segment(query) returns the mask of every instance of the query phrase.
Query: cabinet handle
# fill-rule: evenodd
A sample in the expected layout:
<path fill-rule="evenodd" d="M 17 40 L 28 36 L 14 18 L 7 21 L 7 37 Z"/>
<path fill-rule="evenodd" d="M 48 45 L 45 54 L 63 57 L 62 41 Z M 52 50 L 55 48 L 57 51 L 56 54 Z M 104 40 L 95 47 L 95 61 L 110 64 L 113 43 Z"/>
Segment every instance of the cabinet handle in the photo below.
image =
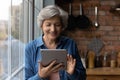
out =
<path fill-rule="evenodd" d="M 102 80 L 106 80 L 108 79 L 104 79 Z"/>

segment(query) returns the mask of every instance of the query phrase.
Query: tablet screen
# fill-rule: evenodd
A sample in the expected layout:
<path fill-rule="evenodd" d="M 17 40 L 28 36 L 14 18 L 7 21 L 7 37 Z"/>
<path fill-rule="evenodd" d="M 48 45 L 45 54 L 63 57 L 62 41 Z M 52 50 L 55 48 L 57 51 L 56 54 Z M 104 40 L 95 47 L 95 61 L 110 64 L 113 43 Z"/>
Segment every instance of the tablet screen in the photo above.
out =
<path fill-rule="evenodd" d="M 67 53 L 66 49 L 40 49 L 42 57 L 42 63 L 45 67 L 46 66 L 52 61 L 55 60 L 57 60 L 57 63 L 61 63 L 61 61 L 64 65 L 65 66 L 64 69 L 66 69 L 67 59 Z"/>

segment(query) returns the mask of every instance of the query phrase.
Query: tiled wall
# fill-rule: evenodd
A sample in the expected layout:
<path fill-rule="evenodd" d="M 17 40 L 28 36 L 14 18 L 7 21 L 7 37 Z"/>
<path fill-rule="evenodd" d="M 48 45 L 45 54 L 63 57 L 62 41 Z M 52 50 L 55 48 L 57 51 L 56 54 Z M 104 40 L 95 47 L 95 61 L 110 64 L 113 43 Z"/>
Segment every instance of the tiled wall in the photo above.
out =
<path fill-rule="evenodd" d="M 120 1 L 118 0 L 81 0 L 83 1 L 77 0 L 73 0 L 72 7 L 73 5 L 73 10 L 72 8 L 73 13 L 75 16 L 79 15 L 79 4 L 81 3 L 83 6 L 84 13 L 91 21 L 93 25 L 92 25 L 90 29 L 83 30 L 79 29 L 76 28 L 74 31 L 67 31 L 66 33 L 67 35 L 75 40 L 78 46 L 79 50 L 84 50 L 88 49 L 87 46 L 92 40 L 95 36 L 102 40 L 104 44 L 104 46 L 101 51 L 100 53 L 103 54 L 105 51 L 110 52 L 113 50 L 118 51 L 116 52 L 120 51 L 120 14 L 111 13 L 110 11 L 112 7 L 114 7 L 116 5 L 120 4 Z M 56 3 L 60 6 L 65 10 L 67 11 L 69 10 L 68 5 L 69 4 L 63 1 L 65 0 L 56 0 Z M 98 21 L 100 26 L 98 27 L 100 28 L 95 29 L 94 25 L 95 17 L 95 8 L 93 7 L 98 6 Z M 94 31 L 90 31 L 92 30 L 94 29 Z"/>

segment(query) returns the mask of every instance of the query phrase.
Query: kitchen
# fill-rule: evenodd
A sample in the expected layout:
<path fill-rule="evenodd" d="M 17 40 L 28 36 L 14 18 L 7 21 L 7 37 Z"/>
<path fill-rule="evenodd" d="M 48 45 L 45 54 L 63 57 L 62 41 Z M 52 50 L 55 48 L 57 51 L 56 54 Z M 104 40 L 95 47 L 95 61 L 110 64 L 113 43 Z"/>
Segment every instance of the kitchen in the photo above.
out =
<path fill-rule="evenodd" d="M 69 13 L 69 25 L 65 31 L 63 35 L 69 36 L 69 37 L 73 38 L 76 42 L 79 50 L 79 54 L 83 63 L 83 64 L 86 69 L 87 76 L 87 80 L 120 80 L 120 0 L 11 0 L 8 2 L 11 6 L 11 14 L 9 14 L 9 17 L 11 21 L 8 25 L 9 18 L 8 21 L 2 21 L 1 23 L 5 22 L 4 23 L 4 25 L 0 25 L 1 26 L 11 27 L 10 31 L 7 33 L 11 32 L 10 34 L 19 40 L 26 44 L 26 43 L 35 38 L 41 33 L 38 28 L 39 27 L 35 27 L 37 23 L 36 19 L 40 9 L 47 5 L 52 4 L 56 4 L 62 8 Z M 2 62 L 2 60 L 0 60 L 0 79 L 5 80 L 10 80 L 15 78 L 17 80 L 24 80 L 23 73 L 24 75 L 24 63 L 21 61 L 24 59 L 22 51 L 16 51 L 15 49 L 15 53 L 20 52 L 19 53 L 15 55 L 11 55 L 11 53 L 4 54 L 5 56 L 6 62 Z M 14 6 L 14 2 L 18 3 L 20 4 Z M 7 67 L 3 67 L 3 64 L 7 65 L 5 66 Z M 10 48 L 14 49 L 16 48 L 12 47 Z M 20 56 L 16 58 L 13 58 L 17 56 Z M 2 58 L 3 58 L 1 54 L 0 56 Z M 15 25 L 13 24 L 18 23 Z M 4 50 L 7 51 L 7 49 Z M 2 10 L 1 13 L 3 12 Z M 5 73 L 7 74 L 2 74 Z"/>
<path fill-rule="evenodd" d="M 60 6 L 69 13 L 73 15 L 74 17 L 78 17 L 78 15 L 83 15 L 89 19 L 89 21 L 88 25 L 83 28 L 83 26 L 79 26 L 73 24 L 71 27 L 66 30 L 66 35 L 73 38 L 77 43 L 79 50 L 81 56 L 84 62 L 86 68 L 87 76 L 87 80 L 119 80 L 120 78 L 120 68 L 119 70 L 120 64 L 120 42 L 120 9 L 119 11 L 120 5 L 120 1 L 118 0 L 56 0 L 55 3 Z M 82 25 L 82 23 L 78 21 L 81 25 Z M 82 11 L 81 8 L 81 4 L 82 6 Z M 94 55 L 91 55 L 92 54 Z M 86 60 L 88 61 L 85 61 Z"/>

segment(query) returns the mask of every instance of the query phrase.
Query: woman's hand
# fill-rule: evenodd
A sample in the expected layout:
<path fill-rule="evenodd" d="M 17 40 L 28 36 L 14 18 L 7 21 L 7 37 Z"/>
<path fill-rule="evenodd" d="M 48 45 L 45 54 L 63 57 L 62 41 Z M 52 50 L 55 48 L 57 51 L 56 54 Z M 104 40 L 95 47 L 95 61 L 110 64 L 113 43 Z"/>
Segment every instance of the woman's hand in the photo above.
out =
<path fill-rule="evenodd" d="M 63 68 L 63 63 L 58 63 L 60 64 L 54 65 L 56 64 L 56 60 L 52 61 L 48 66 L 44 67 L 40 61 L 39 64 L 39 69 L 38 73 L 41 78 L 45 78 L 49 76 L 54 72 L 58 72 L 59 70 Z"/>
<path fill-rule="evenodd" d="M 72 56 L 68 54 L 67 57 L 67 71 L 70 75 L 74 73 L 74 71 L 76 63 L 76 59 L 75 58 L 74 60 Z"/>

